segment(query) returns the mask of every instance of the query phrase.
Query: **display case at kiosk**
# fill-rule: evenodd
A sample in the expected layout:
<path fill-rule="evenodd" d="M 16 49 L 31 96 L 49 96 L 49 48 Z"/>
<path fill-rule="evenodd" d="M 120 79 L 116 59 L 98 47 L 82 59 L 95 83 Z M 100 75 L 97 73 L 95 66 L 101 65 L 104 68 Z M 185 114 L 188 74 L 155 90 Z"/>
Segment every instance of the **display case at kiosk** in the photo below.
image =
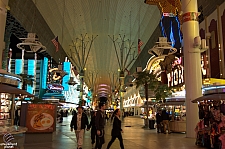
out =
<path fill-rule="evenodd" d="M 169 113 L 170 117 L 170 131 L 173 132 L 186 132 L 186 113 L 185 98 L 175 98 L 173 99 L 167 99 L 165 103 L 161 104 L 161 107 L 165 108 Z"/>

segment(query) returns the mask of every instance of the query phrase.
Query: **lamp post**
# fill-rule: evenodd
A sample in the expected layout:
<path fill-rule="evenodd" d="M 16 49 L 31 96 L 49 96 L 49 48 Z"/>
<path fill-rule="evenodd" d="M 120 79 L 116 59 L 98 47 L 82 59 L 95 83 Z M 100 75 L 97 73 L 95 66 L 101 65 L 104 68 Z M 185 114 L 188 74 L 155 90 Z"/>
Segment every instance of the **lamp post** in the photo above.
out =
<path fill-rule="evenodd" d="M 133 49 L 135 49 L 134 44 L 134 42 L 131 42 L 129 39 L 125 40 L 125 35 L 123 36 L 119 35 L 119 37 L 121 42 L 117 47 L 116 41 L 117 43 L 118 38 L 115 38 L 114 34 L 111 38 L 111 36 L 108 37 L 112 40 L 118 63 L 120 72 L 119 76 L 120 80 L 120 92 L 119 90 L 120 96 L 120 109 L 122 113 L 123 111 L 123 92 L 127 91 L 125 89 L 124 81 L 125 75 L 124 70 L 125 72 L 136 59 L 137 59 L 138 55 L 137 53 L 137 56 Z M 128 43 L 130 44 L 125 44 Z"/>
<path fill-rule="evenodd" d="M 85 77 L 84 73 L 86 69 L 85 67 L 87 63 L 91 48 L 92 48 L 93 43 L 95 39 L 98 35 L 95 36 L 95 38 L 92 34 L 91 38 L 87 37 L 87 34 L 83 35 L 81 33 L 81 38 L 76 38 L 76 40 L 74 41 L 72 41 L 72 46 L 74 49 L 75 56 L 74 58 L 73 53 L 71 49 L 71 56 L 68 58 L 70 58 L 72 63 L 79 68 L 80 82 L 80 99 L 79 103 L 80 105 L 84 102 L 83 99 L 83 91 L 84 75 Z"/>
<path fill-rule="evenodd" d="M 184 62 L 185 78 L 186 100 L 186 136 L 191 138 L 195 138 L 196 135 L 194 130 L 198 121 L 198 109 L 197 104 L 193 104 L 191 101 L 201 96 L 202 96 L 201 87 L 202 89 L 202 84 L 201 67 L 200 50 L 199 48 L 194 46 L 194 38 L 198 36 L 199 36 L 199 28 L 198 15 L 198 11 L 197 0 L 181 0 L 182 5 L 183 17 L 183 23 L 182 28 L 183 34 L 184 56 Z"/>
<path fill-rule="evenodd" d="M 91 98 L 91 105 L 93 106 L 94 101 L 93 103 L 94 98 L 93 93 L 95 92 L 93 92 L 95 88 L 95 86 L 97 79 L 98 73 L 94 72 L 90 72 L 88 73 L 90 74 L 86 75 L 85 80 L 87 80 L 86 83 L 90 88 L 90 91 L 92 95 Z"/>
<path fill-rule="evenodd" d="M 81 69 L 80 74 L 80 96 L 79 105 L 83 105 L 83 85 L 84 75 L 84 71 L 85 70 Z"/>
<path fill-rule="evenodd" d="M 123 108 L 123 96 L 125 88 L 124 87 L 124 79 L 125 75 L 124 77 L 124 71 L 121 71 L 120 74 L 120 80 L 121 84 L 120 88 L 121 86 L 120 91 L 120 110 L 123 114 L 124 113 Z"/>

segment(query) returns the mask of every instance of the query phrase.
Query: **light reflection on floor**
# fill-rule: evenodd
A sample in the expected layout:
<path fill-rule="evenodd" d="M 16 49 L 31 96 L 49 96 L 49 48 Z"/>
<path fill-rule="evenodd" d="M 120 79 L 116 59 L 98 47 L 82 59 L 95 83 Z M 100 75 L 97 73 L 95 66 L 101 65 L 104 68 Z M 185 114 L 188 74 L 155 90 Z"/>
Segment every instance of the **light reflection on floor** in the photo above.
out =
<path fill-rule="evenodd" d="M 195 146 L 195 139 L 185 138 L 185 134 L 181 134 L 177 133 L 166 134 L 156 133 L 156 130 L 143 129 L 143 120 L 138 117 L 128 117 L 124 119 L 123 126 L 124 133 L 123 136 L 125 149 L 165 149 L 192 149 L 199 149 L 200 147 Z M 74 132 L 70 132 L 69 124 L 72 117 L 70 116 L 65 118 L 63 124 L 57 124 L 57 130 L 53 142 L 48 143 L 44 143 L 24 145 L 24 148 L 22 147 L 19 149 L 76 149 L 76 140 Z M 111 130 L 112 124 L 108 121 L 105 129 L 106 133 L 105 138 L 106 138 L 106 142 L 102 148 L 105 149 L 111 137 Z M 83 149 L 91 149 L 90 131 L 86 131 L 85 133 Z M 111 149 L 119 149 L 119 142 L 117 139 L 112 145 Z M 130 127 L 124 127 L 126 126 L 132 126 Z"/>

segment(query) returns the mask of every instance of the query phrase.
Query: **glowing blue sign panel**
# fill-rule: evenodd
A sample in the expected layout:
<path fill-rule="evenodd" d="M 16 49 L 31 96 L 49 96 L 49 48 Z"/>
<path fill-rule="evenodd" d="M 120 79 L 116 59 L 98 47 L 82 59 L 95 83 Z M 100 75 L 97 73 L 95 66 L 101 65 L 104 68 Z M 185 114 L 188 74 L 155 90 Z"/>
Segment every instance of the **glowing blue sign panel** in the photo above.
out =
<path fill-rule="evenodd" d="M 28 75 L 34 76 L 35 74 L 35 68 L 36 70 L 35 65 L 35 60 L 28 60 L 28 71 L 27 69 L 28 73 L 27 71 Z M 30 92 L 28 93 L 33 94 L 34 87 L 30 85 L 27 85 L 27 92 Z"/>
<path fill-rule="evenodd" d="M 63 65 L 63 70 L 68 74 L 64 76 L 62 80 L 62 84 L 64 88 L 64 91 L 69 91 L 69 86 L 68 82 L 70 79 L 70 69 L 71 63 L 69 62 L 64 62 Z"/>
<path fill-rule="evenodd" d="M 46 89 L 47 77 L 48 71 L 47 73 L 48 65 L 48 58 L 44 57 L 42 68 L 42 89 Z"/>
<path fill-rule="evenodd" d="M 15 62 L 15 74 L 22 74 L 23 64 L 23 63 L 22 59 L 16 59 Z"/>

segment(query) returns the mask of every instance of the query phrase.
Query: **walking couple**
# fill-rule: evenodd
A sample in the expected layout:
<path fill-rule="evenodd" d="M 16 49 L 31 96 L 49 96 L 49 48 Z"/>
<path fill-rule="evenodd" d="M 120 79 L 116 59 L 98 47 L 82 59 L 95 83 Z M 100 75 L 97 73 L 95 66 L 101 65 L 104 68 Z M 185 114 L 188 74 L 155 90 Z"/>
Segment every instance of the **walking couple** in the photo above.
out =
<path fill-rule="evenodd" d="M 104 139 L 105 131 L 104 133 L 105 121 L 105 105 L 104 103 L 100 103 L 99 106 L 99 110 L 97 111 L 96 116 L 94 114 L 93 117 L 92 117 L 90 125 L 88 125 L 88 119 L 86 115 L 86 114 L 83 113 L 83 107 L 78 107 L 78 113 L 75 114 L 72 119 L 70 127 L 71 127 L 71 131 L 75 130 L 75 132 L 77 140 L 77 149 L 82 149 L 83 140 L 83 136 L 85 128 L 87 125 L 87 132 L 92 126 L 91 135 L 92 143 L 92 147 L 94 147 L 95 139 L 96 136 L 96 142 L 95 149 L 102 149 L 102 146 L 105 142 L 105 137 Z M 121 149 L 124 149 L 122 134 L 120 134 L 124 131 L 121 129 L 120 110 L 118 109 L 117 108 L 114 112 L 115 118 L 114 116 L 113 124 L 113 128 L 111 134 L 112 137 L 110 141 L 107 146 L 107 149 L 109 149 L 112 144 L 115 140 L 117 137 L 119 140 Z"/>
<path fill-rule="evenodd" d="M 105 134 L 104 130 L 105 122 L 105 105 L 104 103 L 100 103 L 99 105 L 99 109 L 100 109 L 96 114 L 95 121 L 96 131 L 97 133 L 96 138 L 96 142 L 95 149 L 102 149 L 102 146 L 105 142 L 104 134 Z M 120 145 L 121 149 L 124 149 L 123 141 L 121 132 L 123 132 L 123 130 L 121 128 L 120 111 L 119 109 L 116 109 L 113 115 L 115 116 L 114 119 L 113 124 L 113 128 L 111 133 L 112 137 L 110 141 L 107 146 L 107 149 L 109 149 L 112 144 L 115 140 L 117 138 L 119 139 L 120 143 Z M 91 134 L 92 138 L 92 146 L 95 141 L 93 140 L 95 139 L 94 134 Z M 92 129 L 94 128 L 93 126 L 93 122 L 91 122 L 92 124 Z M 91 121 L 94 121 L 94 118 L 92 118 Z"/>
<path fill-rule="evenodd" d="M 82 149 L 84 132 L 87 125 L 87 129 L 86 129 L 88 132 L 91 127 L 92 129 L 91 131 L 92 147 L 94 147 L 95 139 L 96 136 L 96 142 L 95 149 L 101 149 L 103 144 L 105 143 L 104 134 L 105 118 L 104 114 L 105 104 L 101 103 L 99 105 L 99 111 L 97 111 L 96 115 L 97 116 L 93 115 L 91 121 L 89 126 L 89 124 L 87 116 L 84 112 L 83 114 L 83 108 L 84 107 L 80 106 L 77 108 L 78 112 L 74 114 L 70 124 L 71 130 L 71 131 L 75 130 L 75 132 L 77 140 L 77 149 Z"/>

